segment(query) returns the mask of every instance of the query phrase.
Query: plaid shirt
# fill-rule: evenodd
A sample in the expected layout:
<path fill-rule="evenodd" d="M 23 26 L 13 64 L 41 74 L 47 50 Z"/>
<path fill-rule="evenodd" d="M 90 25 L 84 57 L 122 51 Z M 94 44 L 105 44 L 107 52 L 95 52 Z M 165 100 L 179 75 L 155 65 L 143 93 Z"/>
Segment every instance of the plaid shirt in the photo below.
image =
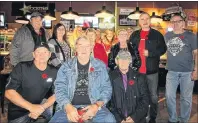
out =
<path fill-rule="evenodd" d="M 50 48 L 51 53 L 51 57 L 49 61 L 49 64 L 51 64 L 56 67 L 60 67 L 63 62 L 64 62 L 64 58 L 62 57 L 64 57 L 59 46 L 60 45 L 61 46 L 60 44 L 58 45 L 54 39 L 50 39 L 48 42 L 48 44 Z M 65 49 L 62 47 L 62 49 L 64 53 L 65 57 L 65 61 L 66 61 L 71 58 L 71 49 L 67 43 L 65 43 Z"/>

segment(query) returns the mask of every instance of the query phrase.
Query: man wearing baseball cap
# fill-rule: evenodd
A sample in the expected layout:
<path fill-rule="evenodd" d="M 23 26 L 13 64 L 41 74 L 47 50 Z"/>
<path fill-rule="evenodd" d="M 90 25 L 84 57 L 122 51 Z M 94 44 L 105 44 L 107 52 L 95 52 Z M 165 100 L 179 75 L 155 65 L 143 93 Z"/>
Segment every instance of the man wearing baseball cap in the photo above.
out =
<path fill-rule="evenodd" d="M 130 67 L 129 66 L 132 62 L 132 58 L 130 52 L 126 51 L 119 51 L 117 56 L 115 60 L 118 67 L 114 70 L 109 72 L 109 76 L 112 84 L 112 89 L 113 89 L 112 93 L 111 106 L 111 110 L 115 117 L 117 122 L 122 123 L 126 122 L 129 123 L 145 123 L 149 105 L 149 93 L 146 82 L 147 81 L 146 76 L 135 71 Z"/>
<path fill-rule="evenodd" d="M 43 15 L 41 13 L 37 12 L 33 12 L 31 15 L 31 18 L 41 16 L 39 17 L 43 18 Z"/>
<path fill-rule="evenodd" d="M 43 16 L 41 13 L 37 12 L 33 12 L 31 15 L 30 23 L 26 25 L 24 25 L 19 29 L 18 30 L 15 35 L 11 45 L 10 58 L 11 56 L 11 64 L 16 67 L 17 63 L 27 61 L 31 61 L 33 60 L 33 56 L 32 53 L 34 49 L 35 45 L 37 45 L 41 43 L 42 42 L 46 42 L 47 40 L 47 36 L 45 31 L 43 27 L 42 26 L 42 22 Z"/>
<path fill-rule="evenodd" d="M 47 64 L 51 54 L 49 50 L 49 46 L 45 43 L 41 43 L 41 44 L 35 46 L 33 54 L 34 59 L 33 61 L 23 62 L 18 63 L 11 73 L 8 84 L 7 83 L 6 88 L 5 97 L 9 99 L 10 101 L 9 105 L 8 106 L 8 122 L 11 123 L 29 123 L 29 122 L 38 120 L 38 117 L 42 116 L 44 119 L 48 121 L 52 116 L 52 111 L 51 107 L 54 103 L 55 101 L 55 97 L 53 93 L 53 89 L 54 89 L 53 83 L 56 77 L 57 72 L 56 68 Z"/>

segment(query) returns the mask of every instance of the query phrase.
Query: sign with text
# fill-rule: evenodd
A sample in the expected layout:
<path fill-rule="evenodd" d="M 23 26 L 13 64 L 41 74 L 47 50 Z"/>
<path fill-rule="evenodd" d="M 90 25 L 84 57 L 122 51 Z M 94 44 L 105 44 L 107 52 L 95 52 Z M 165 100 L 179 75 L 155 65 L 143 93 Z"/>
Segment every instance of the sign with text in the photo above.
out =
<path fill-rule="evenodd" d="M 188 12 L 187 15 L 187 25 L 190 26 L 196 26 L 196 20 L 197 16 L 196 18 L 196 13 L 192 12 Z"/>
<path fill-rule="evenodd" d="M 122 26 L 137 26 L 137 24 L 136 20 L 129 19 L 128 16 L 129 15 L 119 15 L 119 25 Z"/>
<path fill-rule="evenodd" d="M 125 9 L 121 8 L 120 11 L 120 15 L 130 15 L 128 14 L 134 11 L 134 9 Z"/>
<path fill-rule="evenodd" d="M 133 13 L 134 9 L 130 9 L 120 8 L 119 19 L 119 26 L 137 26 L 137 24 L 136 20 L 132 20 L 128 18 L 128 16 L 132 11 Z"/>
<path fill-rule="evenodd" d="M 29 14 L 35 11 L 37 11 L 43 14 L 45 14 L 48 9 L 49 11 L 52 15 L 55 15 L 55 3 L 44 3 L 28 2 L 12 2 L 12 10 L 11 15 L 14 16 L 22 16 L 26 14 Z"/>

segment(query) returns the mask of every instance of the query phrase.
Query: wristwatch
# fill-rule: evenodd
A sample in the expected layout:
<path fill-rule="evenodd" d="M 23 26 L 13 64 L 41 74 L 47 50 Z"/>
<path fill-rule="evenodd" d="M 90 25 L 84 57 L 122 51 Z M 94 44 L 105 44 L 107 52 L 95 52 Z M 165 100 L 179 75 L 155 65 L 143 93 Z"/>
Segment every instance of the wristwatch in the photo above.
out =
<path fill-rule="evenodd" d="M 95 103 L 98 108 L 98 110 L 101 110 L 101 106 L 99 104 Z"/>

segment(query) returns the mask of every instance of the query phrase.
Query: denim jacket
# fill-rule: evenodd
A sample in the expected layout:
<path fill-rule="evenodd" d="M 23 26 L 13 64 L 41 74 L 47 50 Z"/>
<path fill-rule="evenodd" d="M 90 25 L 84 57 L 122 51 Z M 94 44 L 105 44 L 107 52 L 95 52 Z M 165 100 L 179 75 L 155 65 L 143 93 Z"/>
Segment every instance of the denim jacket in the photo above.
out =
<path fill-rule="evenodd" d="M 88 93 L 90 100 L 92 104 L 98 101 L 103 101 L 105 105 L 110 99 L 112 94 L 112 88 L 108 74 L 105 64 L 101 61 L 92 57 L 90 57 L 90 62 L 88 76 L 89 80 L 88 89 Z M 64 108 L 66 104 L 71 103 L 71 102 L 74 96 L 78 74 L 77 67 L 77 59 L 76 57 L 74 58 L 69 60 L 69 61 L 64 63 L 60 68 L 57 74 L 57 77 L 54 84 L 55 84 L 55 91 L 56 101 L 58 104 L 57 110 L 65 109 Z"/>

